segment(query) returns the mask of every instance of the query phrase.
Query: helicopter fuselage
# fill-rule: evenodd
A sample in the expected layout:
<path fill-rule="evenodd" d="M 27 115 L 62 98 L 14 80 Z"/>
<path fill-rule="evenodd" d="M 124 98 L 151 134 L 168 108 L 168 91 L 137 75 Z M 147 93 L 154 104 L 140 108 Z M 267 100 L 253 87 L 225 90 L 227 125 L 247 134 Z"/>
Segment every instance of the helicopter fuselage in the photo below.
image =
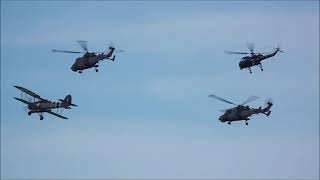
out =
<path fill-rule="evenodd" d="M 111 58 L 111 57 L 113 53 L 114 49 L 110 49 L 110 51 L 106 54 L 100 53 L 102 54 L 88 53 L 90 52 L 85 53 L 82 57 L 77 58 L 74 63 L 71 67 L 71 70 L 75 72 L 77 71 L 81 71 L 80 72 L 85 69 L 88 69 L 94 67 L 96 68 L 100 65 L 97 65 L 98 62 L 102 60 L 107 59 L 114 61 L 114 58 Z M 96 70 L 97 72 L 97 69 Z"/>
<path fill-rule="evenodd" d="M 224 114 L 219 117 L 219 120 L 222 122 L 228 122 L 229 124 L 233 121 L 239 121 L 243 120 L 247 121 L 251 119 L 248 118 L 254 114 L 264 113 L 263 114 L 267 115 L 265 116 L 269 116 L 271 112 L 270 110 L 273 104 L 269 102 L 267 105 L 268 106 L 264 108 L 258 107 L 260 108 L 250 108 L 249 106 L 245 106 L 239 105 L 233 108 L 227 109 Z"/>
<path fill-rule="evenodd" d="M 247 56 L 243 57 L 239 63 L 240 70 L 244 69 L 245 68 L 249 68 L 253 66 L 260 65 L 261 71 L 262 69 L 261 61 L 274 56 L 276 55 L 276 53 L 280 50 L 278 49 L 273 53 L 265 55 L 259 54 L 261 53 L 255 54 L 250 55 L 252 56 Z"/>
<path fill-rule="evenodd" d="M 219 119 L 221 122 L 232 121 L 249 120 L 248 117 L 255 113 L 254 112 L 253 108 L 252 110 L 249 106 L 238 106 L 233 108 L 232 108 L 225 111 L 225 112 L 221 117 L 220 115 Z"/>

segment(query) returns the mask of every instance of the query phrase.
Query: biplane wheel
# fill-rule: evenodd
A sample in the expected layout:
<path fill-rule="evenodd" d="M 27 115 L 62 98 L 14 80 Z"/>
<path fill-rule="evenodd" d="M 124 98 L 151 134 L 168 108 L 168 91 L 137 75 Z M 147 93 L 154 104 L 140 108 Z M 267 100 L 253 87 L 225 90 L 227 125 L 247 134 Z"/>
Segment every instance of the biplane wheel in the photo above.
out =
<path fill-rule="evenodd" d="M 96 72 L 98 72 L 98 69 L 95 69 Z"/>
<path fill-rule="evenodd" d="M 28 112 L 29 117 L 31 114 L 31 112 Z"/>
<path fill-rule="evenodd" d="M 263 71 L 263 69 L 260 70 Z"/>
<path fill-rule="evenodd" d="M 80 75 L 82 72 L 83 71 L 79 71 Z"/>
<path fill-rule="evenodd" d="M 248 125 L 248 122 L 246 122 L 246 125 Z"/>
<path fill-rule="evenodd" d="M 41 115 L 40 120 L 43 120 L 45 118 L 42 116 Z"/>
<path fill-rule="evenodd" d="M 228 122 L 229 125 L 231 125 L 231 122 Z"/>

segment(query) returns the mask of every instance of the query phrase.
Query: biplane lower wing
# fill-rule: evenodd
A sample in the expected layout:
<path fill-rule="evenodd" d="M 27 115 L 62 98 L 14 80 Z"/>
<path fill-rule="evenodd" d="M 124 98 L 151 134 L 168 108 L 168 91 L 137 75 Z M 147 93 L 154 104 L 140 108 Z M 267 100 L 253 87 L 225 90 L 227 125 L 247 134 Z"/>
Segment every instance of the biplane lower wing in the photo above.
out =
<path fill-rule="evenodd" d="M 60 115 L 51 111 L 45 111 L 50 114 L 58 117 L 64 119 L 68 119 L 68 118 Z"/>
<path fill-rule="evenodd" d="M 20 98 L 15 97 L 13 98 L 21 102 L 26 104 L 30 104 L 31 103 L 27 101 Z"/>

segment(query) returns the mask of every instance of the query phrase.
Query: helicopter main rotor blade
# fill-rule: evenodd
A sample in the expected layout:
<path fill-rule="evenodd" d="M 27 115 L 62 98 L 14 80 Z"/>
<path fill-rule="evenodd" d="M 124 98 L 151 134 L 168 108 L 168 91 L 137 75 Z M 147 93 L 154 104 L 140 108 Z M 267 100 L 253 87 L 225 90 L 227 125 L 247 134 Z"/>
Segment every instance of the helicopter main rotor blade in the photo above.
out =
<path fill-rule="evenodd" d="M 241 52 L 229 51 L 225 51 L 226 54 L 249 54 L 251 53 Z"/>
<path fill-rule="evenodd" d="M 76 41 L 78 42 L 83 49 L 84 50 L 87 52 L 88 52 L 87 41 L 81 40 Z"/>
<path fill-rule="evenodd" d="M 119 49 L 118 49 L 114 52 L 117 53 L 121 53 L 126 51 Z"/>
<path fill-rule="evenodd" d="M 246 44 L 252 55 L 253 53 L 254 55 L 254 44 L 252 43 L 247 42 Z"/>
<path fill-rule="evenodd" d="M 259 98 L 260 97 L 255 96 L 251 96 L 249 97 L 248 97 L 246 101 L 245 101 L 240 105 L 244 105 Z"/>
<path fill-rule="evenodd" d="M 52 52 L 57 52 L 70 53 L 86 53 L 84 52 L 74 51 L 70 51 L 62 50 L 52 49 Z"/>
<path fill-rule="evenodd" d="M 224 102 L 235 105 L 237 106 L 238 105 L 234 103 L 224 99 L 213 94 L 211 94 L 207 97 L 210 97 Z"/>

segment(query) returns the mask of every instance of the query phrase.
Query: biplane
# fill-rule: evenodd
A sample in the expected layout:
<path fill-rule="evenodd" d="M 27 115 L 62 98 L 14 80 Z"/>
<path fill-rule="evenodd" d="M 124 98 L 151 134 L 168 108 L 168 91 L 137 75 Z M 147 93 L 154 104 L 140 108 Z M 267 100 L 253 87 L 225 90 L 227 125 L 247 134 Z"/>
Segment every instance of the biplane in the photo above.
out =
<path fill-rule="evenodd" d="M 45 119 L 44 118 L 43 113 L 48 113 L 57 117 L 64 119 L 68 119 L 69 118 L 63 116 L 58 113 L 61 108 L 66 109 L 71 109 L 70 105 L 71 106 L 77 106 L 78 105 L 72 104 L 72 99 L 71 95 L 67 95 L 64 99 L 59 99 L 59 101 L 57 102 L 50 101 L 41 97 L 37 94 L 25 88 L 18 86 L 13 86 L 16 88 L 20 90 L 21 92 L 21 98 L 14 97 L 14 99 L 26 104 L 27 105 L 28 113 L 29 116 L 34 113 L 38 114 L 41 120 Z M 55 112 L 53 112 L 53 108 L 54 109 L 58 110 Z M 31 96 L 28 98 L 27 100 L 27 96 Z M 24 97 L 23 95 L 24 92 Z"/>

